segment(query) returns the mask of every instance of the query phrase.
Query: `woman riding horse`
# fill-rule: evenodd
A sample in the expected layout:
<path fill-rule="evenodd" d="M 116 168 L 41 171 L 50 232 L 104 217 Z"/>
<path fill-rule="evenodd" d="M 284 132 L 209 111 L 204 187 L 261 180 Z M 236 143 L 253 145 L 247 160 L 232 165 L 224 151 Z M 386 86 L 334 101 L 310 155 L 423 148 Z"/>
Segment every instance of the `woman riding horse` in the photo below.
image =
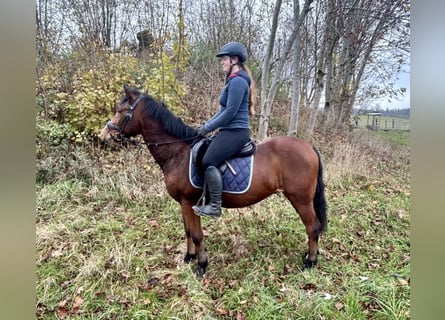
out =
<path fill-rule="evenodd" d="M 107 122 L 101 133 L 101 140 L 111 145 L 126 141 L 132 141 L 131 137 L 142 135 L 145 143 L 156 162 L 162 170 L 168 194 L 180 204 L 186 238 L 187 250 L 183 261 L 197 260 L 196 274 L 201 277 L 205 274 L 208 264 L 208 259 L 204 242 L 204 234 L 201 224 L 201 217 L 195 214 L 193 208 L 201 196 L 202 191 L 191 184 L 189 177 L 191 145 L 198 135 L 197 130 L 189 126 L 171 112 L 164 103 L 158 101 L 148 94 L 124 85 L 124 96 L 117 105 L 113 118 Z M 277 192 L 282 192 L 296 210 L 305 226 L 308 239 L 308 250 L 303 260 L 304 266 L 311 269 L 317 262 L 319 236 L 326 231 L 327 221 L 326 201 L 324 194 L 323 169 L 320 154 L 309 142 L 294 137 L 284 136 L 276 136 L 257 144 L 252 167 L 252 178 L 250 186 L 244 193 L 235 194 L 224 192 L 219 203 L 226 208 L 239 208 L 248 206 L 258 202 Z M 236 77 L 230 80 L 231 84 L 240 77 Z M 223 148 L 228 147 L 227 141 Z"/>
<path fill-rule="evenodd" d="M 210 200 L 209 204 L 197 205 L 193 206 L 194 213 L 200 216 L 209 216 L 218 219 L 221 215 L 221 209 L 222 181 L 221 174 L 218 168 L 227 160 L 240 150 L 250 139 L 250 121 L 249 116 L 254 115 L 254 84 L 249 69 L 244 65 L 248 57 L 246 47 L 242 44 L 238 42 L 230 42 L 223 46 L 216 56 L 220 58 L 220 62 L 223 71 L 226 75 L 225 84 L 221 92 L 219 100 L 221 108 L 213 117 L 197 128 L 198 133 L 203 136 L 212 131 L 219 129 L 218 134 L 212 138 L 210 145 L 203 157 L 202 164 L 204 171 L 204 181 L 210 196 Z"/>

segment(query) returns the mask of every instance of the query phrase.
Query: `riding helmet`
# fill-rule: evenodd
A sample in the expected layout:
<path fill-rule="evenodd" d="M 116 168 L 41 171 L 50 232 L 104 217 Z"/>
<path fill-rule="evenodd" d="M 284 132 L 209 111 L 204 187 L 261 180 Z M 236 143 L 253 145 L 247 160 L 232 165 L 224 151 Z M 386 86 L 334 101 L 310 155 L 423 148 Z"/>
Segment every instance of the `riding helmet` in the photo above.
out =
<path fill-rule="evenodd" d="M 232 42 L 225 44 L 220 50 L 216 57 L 220 57 L 225 55 L 232 56 L 238 56 L 239 58 L 241 63 L 243 63 L 247 60 L 248 56 L 246 47 L 242 44 L 238 42 Z"/>

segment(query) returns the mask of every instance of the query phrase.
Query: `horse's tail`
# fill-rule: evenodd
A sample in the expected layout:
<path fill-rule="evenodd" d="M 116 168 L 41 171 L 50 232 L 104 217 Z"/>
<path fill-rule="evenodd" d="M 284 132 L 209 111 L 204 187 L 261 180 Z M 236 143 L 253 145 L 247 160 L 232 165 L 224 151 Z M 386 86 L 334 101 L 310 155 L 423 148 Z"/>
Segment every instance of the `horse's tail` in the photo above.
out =
<path fill-rule="evenodd" d="M 325 233 L 327 229 L 327 212 L 325 194 L 324 190 L 325 188 L 323 180 L 323 168 L 320 155 L 317 149 L 313 148 L 317 155 L 319 163 L 317 182 L 315 194 L 313 201 L 314 208 L 318 219 L 321 224 L 321 228 L 320 233 Z"/>

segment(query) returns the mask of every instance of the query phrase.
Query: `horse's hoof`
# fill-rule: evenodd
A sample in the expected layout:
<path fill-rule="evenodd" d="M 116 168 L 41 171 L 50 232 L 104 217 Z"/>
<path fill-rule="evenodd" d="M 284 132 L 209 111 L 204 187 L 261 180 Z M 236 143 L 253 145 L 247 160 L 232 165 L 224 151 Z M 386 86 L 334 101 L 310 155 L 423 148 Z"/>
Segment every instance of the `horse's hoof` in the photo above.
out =
<path fill-rule="evenodd" d="M 184 263 L 188 264 L 189 263 L 193 260 L 196 259 L 196 254 L 188 254 L 188 252 L 184 258 Z"/>
<path fill-rule="evenodd" d="M 304 268 L 305 270 L 309 270 L 313 268 L 317 263 L 317 261 L 311 261 L 308 259 L 304 261 Z"/>
<path fill-rule="evenodd" d="M 303 260 L 304 265 L 304 269 L 307 270 L 308 270 L 314 267 L 317 263 L 317 259 L 314 261 L 312 261 L 310 260 L 308 255 L 306 255 Z"/>
<path fill-rule="evenodd" d="M 197 277 L 202 278 L 204 275 L 206 271 L 207 265 L 208 267 L 208 263 L 206 260 L 205 262 L 199 263 L 198 264 L 196 269 L 195 272 L 197 276 Z"/>
<path fill-rule="evenodd" d="M 205 269 L 199 266 L 198 266 L 195 271 L 195 273 L 198 278 L 202 278 L 203 277 L 205 273 Z"/>

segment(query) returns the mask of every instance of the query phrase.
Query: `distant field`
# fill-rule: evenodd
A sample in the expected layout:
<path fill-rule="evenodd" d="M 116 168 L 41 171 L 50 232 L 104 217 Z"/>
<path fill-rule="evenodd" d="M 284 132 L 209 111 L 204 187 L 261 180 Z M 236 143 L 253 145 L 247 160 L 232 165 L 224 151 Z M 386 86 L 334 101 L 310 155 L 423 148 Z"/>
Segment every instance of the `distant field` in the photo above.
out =
<path fill-rule="evenodd" d="M 381 130 L 410 130 L 410 119 L 406 118 L 385 116 L 376 116 L 360 115 L 357 119 L 353 117 L 352 123 L 359 128 L 365 128 L 369 126 L 374 126 Z M 357 120 L 357 122 L 354 121 Z"/>

